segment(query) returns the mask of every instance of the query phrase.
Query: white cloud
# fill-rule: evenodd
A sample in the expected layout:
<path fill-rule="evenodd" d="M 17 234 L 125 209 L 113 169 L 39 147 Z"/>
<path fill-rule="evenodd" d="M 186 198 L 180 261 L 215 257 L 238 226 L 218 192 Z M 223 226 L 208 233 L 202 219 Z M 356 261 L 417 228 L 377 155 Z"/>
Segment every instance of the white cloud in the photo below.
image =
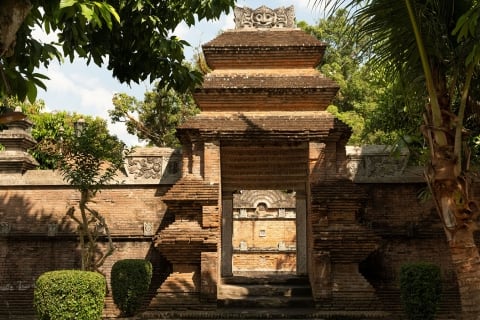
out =
<path fill-rule="evenodd" d="M 138 97 L 140 94 L 143 98 L 143 93 L 146 89 L 139 86 L 135 88 L 120 85 L 118 82 L 111 78 L 109 71 L 98 68 L 86 67 L 82 64 L 82 61 L 78 61 L 72 64 L 68 64 L 59 65 L 53 62 L 49 69 L 39 71 L 48 75 L 50 80 L 45 81 L 48 89 L 47 92 L 39 91 L 39 99 L 45 100 L 47 111 L 58 110 L 64 110 L 94 116 L 98 116 L 107 120 L 109 129 L 112 134 L 116 135 L 128 145 L 138 145 L 137 138 L 127 133 L 124 123 L 112 124 L 109 122 L 108 110 L 113 108 L 112 101 L 113 94 L 116 92 L 125 92 L 130 95 Z M 106 74 L 107 81 L 104 80 Z"/>

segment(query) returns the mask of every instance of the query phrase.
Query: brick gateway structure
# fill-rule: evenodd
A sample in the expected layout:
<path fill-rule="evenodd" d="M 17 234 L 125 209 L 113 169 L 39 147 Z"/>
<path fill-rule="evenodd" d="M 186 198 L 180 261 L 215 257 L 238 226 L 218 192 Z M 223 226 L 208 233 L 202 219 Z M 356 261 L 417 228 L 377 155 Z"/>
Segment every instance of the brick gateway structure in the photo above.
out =
<path fill-rule="evenodd" d="M 398 275 L 401 264 L 408 261 L 431 261 L 442 266 L 445 286 L 441 317 L 454 319 L 459 310 L 458 295 L 442 229 L 432 204 L 420 202 L 415 195 L 425 187 L 418 169 L 405 167 L 405 157 L 392 159 L 382 147 L 351 148 L 345 146 L 351 129 L 325 110 L 339 87 L 315 69 L 322 59 L 325 44 L 294 27 L 293 7 L 272 10 L 262 6 L 255 10 L 244 8 L 235 8 L 236 29 L 225 32 L 202 47 L 211 71 L 194 95 L 202 112 L 177 129 L 183 146 L 182 152 L 166 149 L 141 149 L 129 157 L 124 172 L 119 173 L 120 184 L 111 186 L 98 195 L 95 209 L 105 215 L 115 241 L 116 251 L 103 267 L 108 279 L 112 264 L 122 258 L 146 258 L 154 264 L 154 281 L 144 307 L 144 316 L 180 317 L 187 310 L 200 310 L 210 318 L 226 308 L 276 308 L 289 310 L 300 306 L 309 318 L 354 314 L 372 318 L 401 319 L 398 291 Z M 0 133 L 0 141 L 8 148 L 0 154 L 0 319 L 23 318 L 34 313 L 31 305 L 34 280 L 44 271 L 79 267 L 79 260 L 74 225 L 65 215 L 67 204 L 78 202 L 79 195 L 54 172 L 32 170 L 34 162 L 25 151 L 34 143 L 28 133 L 28 121 L 18 121 Z M 105 316 L 119 315 L 108 296 Z"/>

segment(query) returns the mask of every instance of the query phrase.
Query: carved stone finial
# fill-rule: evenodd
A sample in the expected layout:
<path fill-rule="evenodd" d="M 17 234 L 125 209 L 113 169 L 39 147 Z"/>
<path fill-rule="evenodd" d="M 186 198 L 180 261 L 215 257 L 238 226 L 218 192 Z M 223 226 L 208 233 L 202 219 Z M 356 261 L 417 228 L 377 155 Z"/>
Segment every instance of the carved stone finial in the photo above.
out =
<path fill-rule="evenodd" d="M 287 8 L 283 7 L 272 9 L 265 6 L 262 6 L 256 9 L 252 9 L 247 7 L 235 7 L 234 11 L 235 21 L 235 29 L 250 28 L 295 28 L 295 14 L 293 5 Z"/>
<path fill-rule="evenodd" d="M 37 143 L 31 134 L 32 122 L 25 118 L 25 115 L 18 111 L 18 109 L 14 112 L 7 113 L 6 122 L 5 124 L 8 129 L 0 130 L 0 144 L 4 145 L 4 150 L 0 151 L 0 173 L 22 173 L 26 170 L 33 169 L 39 165 L 32 155 L 28 153 L 28 149 L 32 147 Z"/>

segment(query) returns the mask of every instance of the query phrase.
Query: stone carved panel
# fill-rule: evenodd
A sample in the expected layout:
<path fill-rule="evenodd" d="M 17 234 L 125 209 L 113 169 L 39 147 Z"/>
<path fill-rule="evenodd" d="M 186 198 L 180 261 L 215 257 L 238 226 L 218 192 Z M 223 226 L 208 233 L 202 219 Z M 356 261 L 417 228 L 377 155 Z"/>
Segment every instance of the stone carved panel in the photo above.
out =
<path fill-rule="evenodd" d="M 235 7 L 234 11 L 235 19 L 235 25 L 236 29 L 247 28 L 295 28 L 295 18 L 294 7 L 292 6 L 286 8 L 282 7 L 276 9 L 272 9 L 265 6 L 262 6 L 256 9 L 252 9 L 247 7 Z"/>
<path fill-rule="evenodd" d="M 11 229 L 11 225 L 7 222 L 1 222 L 0 225 L 0 235 L 8 235 Z"/>
<path fill-rule="evenodd" d="M 125 169 L 128 176 L 132 177 L 136 180 L 153 181 L 158 181 L 168 179 L 175 179 L 180 177 L 181 173 L 180 166 L 181 168 L 181 155 L 177 150 L 165 148 L 142 148 L 131 154 L 126 157 Z"/>
<path fill-rule="evenodd" d="M 144 232 L 144 236 L 151 236 L 155 235 L 154 226 L 152 222 L 144 222 L 143 230 Z"/>
<path fill-rule="evenodd" d="M 149 157 L 139 158 L 133 157 L 128 159 L 127 163 L 128 167 L 128 173 L 133 175 L 137 178 L 141 177 L 147 179 L 160 179 L 162 174 L 162 157 Z"/>
<path fill-rule="evenodd" d="M 58 224 L 56 223 L 49 223 L 47 227 L 47 236 L 52 237 L 57 235 L 58 231 Z"/>
<path fill-rule="evenodd" d="M 408 162 L 408 150 L 403 150 L 396 155 L 392 154 L 391 147 L 379 145 L 370 145 L 372 146 L 355 147 L 347 146 L 347 168 L 351 178 L 357 178 L 361 177 L 370 178 L 376 178 L 402 176 L 403 175 Z"/>

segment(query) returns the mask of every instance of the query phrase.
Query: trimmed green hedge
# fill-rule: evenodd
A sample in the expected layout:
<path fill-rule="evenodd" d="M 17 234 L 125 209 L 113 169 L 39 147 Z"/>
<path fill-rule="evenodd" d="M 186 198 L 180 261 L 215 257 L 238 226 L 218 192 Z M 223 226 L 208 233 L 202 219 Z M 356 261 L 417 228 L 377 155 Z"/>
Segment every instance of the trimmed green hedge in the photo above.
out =
<path fill-rule="evenodd" d="M 434 320 L 440 299 L 442 288 L 441 269 L 436 265 L 429 263 L 417 262 L 419 263 L 409 263 L 402 266 L 400 272 L 400 283 L 401 297 L 408 319 L 413 320 Z"/>
<path fill-rule="evenodd" d="M 123 313 L 128 316 L 134 315 L 140 307 L 144 298 L 148 291 L 152 277 L 152 265 L 150 261 L 139 259 L 126 259 L 117 261 L 112 267 L 111 274 L 111 280 L 112 294 L 114 302 Z"/>
<path fill-rule="evenodd" d="M 60 270 L 43 273 L 37 280 L 35 284 L 34 295 L 34 304 L 39 320 L 96 320 L 101 319 L 106 291 L 106 279 L 100 274 L 95 272 L 76 270 Z"/>

